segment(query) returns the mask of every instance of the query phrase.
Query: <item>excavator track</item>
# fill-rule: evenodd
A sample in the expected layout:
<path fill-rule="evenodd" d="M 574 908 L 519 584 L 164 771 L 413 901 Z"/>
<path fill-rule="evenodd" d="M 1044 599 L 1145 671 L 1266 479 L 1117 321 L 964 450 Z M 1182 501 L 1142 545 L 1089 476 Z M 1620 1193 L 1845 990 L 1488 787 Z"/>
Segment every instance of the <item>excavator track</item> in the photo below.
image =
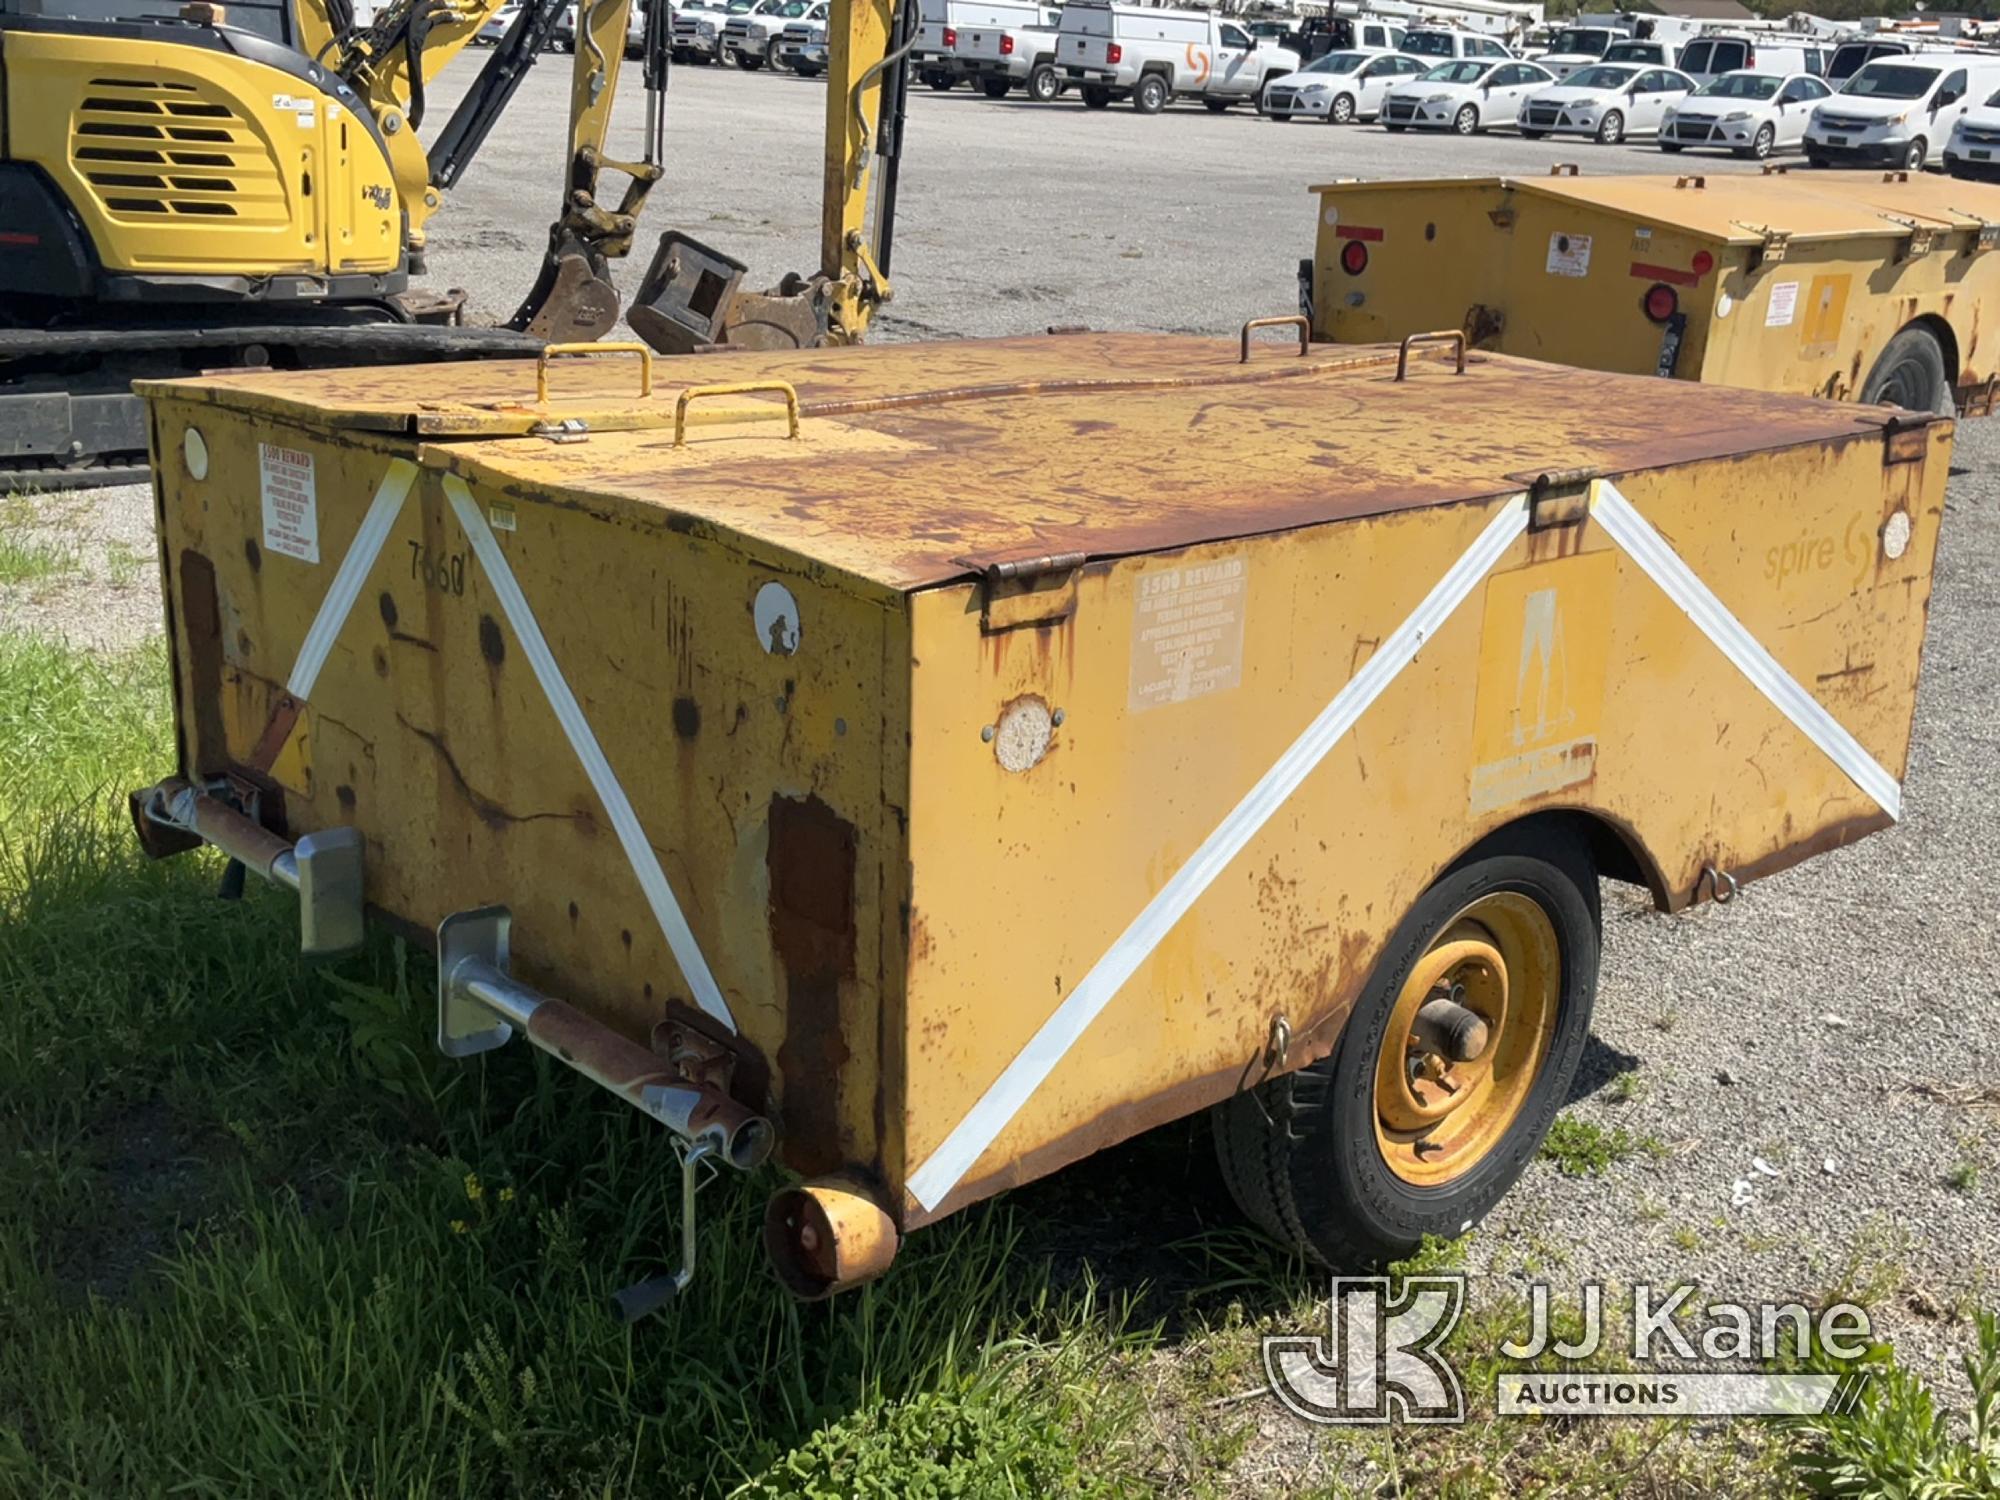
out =
<path fill-rule="evenodd" d="M 92 487 L 145 481 L 149 473 L 143 406 L 130 390 L 132 381 L 247 367 L 302 368 L 533 355 L 544 341 L 513 329 L 386 321 L 297 322 L 61 329 L 0 329 L 0 489 Z"/>

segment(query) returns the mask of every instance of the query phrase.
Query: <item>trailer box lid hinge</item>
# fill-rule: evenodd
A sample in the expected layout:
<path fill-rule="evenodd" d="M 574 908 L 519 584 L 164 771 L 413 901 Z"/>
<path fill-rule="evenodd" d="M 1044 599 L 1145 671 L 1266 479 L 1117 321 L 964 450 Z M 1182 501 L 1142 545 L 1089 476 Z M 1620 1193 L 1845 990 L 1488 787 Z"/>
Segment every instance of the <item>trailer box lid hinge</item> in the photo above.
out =
<path fill-rule="evenodd" d="M 1506 474 L 1505 478 L 1526 488 L 1529 504 L 1528 531 L 1537 532 L 1580 526 L 1588 517 L 1592 482 L 1604 477 L 1604 470 L 1597 468 L 1575 468 L 1562 470 L 1528 470 Z"/>
<path fill-rule="evenodd" d="M 1901 215 L 1886 212 L 1883 217 L 1907 231 L 1897 256 L 1898 260 L 1913 259 L 1931 253 L 1939 236 L 1938 226 Z"/>
<path fill-rule="evenodd" d="M 1077 578 L 1087 557 L 1082 551 L 987 563 L 974 559 L 960 559 L 962 565 L 978 573 L 980 581 L 981 630 L 988 634 L 1027 626 L 1059 623 L 1073 616 L 1077 599 Z"/>
<path fill-rule="evenodd" d="M 1779 263 L 1786 259 L 1791 235 L 1790 231 L 1741 221 L 1731 221 L 1733 227 L 1759 237 L 1759 247 L 1752 252 L 1750 269 L 1755 269 L 1758 265 Z"/>
<path fill-rule="evenodd" d="M 2000 222 L 1989 220 L 1974 212 L 1955 208 L 1950 211 L 1963 218 L 1972 220 L 1975 226 L 1967 241 L 1967 253 L 1980 253 L 2000 246 Z"/>

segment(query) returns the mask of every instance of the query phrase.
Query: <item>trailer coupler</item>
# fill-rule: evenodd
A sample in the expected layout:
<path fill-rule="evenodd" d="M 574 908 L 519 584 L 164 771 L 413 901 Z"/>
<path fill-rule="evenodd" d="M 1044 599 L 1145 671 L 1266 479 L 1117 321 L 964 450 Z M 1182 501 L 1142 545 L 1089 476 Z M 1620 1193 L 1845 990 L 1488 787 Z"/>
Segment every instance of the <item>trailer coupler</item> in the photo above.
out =
<path fill-rule="evenodd" d="M 661 1307 L 689 1284 L 695 1267 L 695 1196 L 703 1164 L 715 1158 L 745 1172 L 764 1162 L 775 1138 L 771 1123 L 718 1088 L 686 1079 L 652 1051 L 603 1025 L 564 1001 L 543 994 L 509 975 L 511 914 L 501 906 L 455 913 L 438 927 L 438 1046 L 446 1055 L 461 1059 L 502 1046 L 518 1031 L 539 1048 L 668 1127 L 681 1160 L 681 1265 L 675 1272 L 651 1278 L 613 1294 L 614 1309 L 622 1320 L 632 1323 Z"/>
<path fill-rule="evenodd" d="M 170 778 L 131 796 L 132 811 L 143 848 L 159 857 L 207 842 L 267 881 L 296 891 L 300 898 L 300 950 L 309 956 L 332 956 L 358 949 L 364 938 L 363 891 L 363 836 L 349 826 L 329 829 L 289 842 L 232 804 L 226 782 L 205 789 L 180 778 Z"/>

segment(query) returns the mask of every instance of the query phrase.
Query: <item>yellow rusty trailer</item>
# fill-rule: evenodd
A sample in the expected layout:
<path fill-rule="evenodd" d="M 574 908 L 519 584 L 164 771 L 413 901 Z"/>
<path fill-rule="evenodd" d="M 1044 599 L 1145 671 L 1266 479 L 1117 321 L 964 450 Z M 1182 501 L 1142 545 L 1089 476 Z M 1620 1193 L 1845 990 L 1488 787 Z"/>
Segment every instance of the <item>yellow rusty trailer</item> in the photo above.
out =
<path fill-rule="evenodd" d="M 1368 344 L 1433 329 L 1461 328 L 1477 347 L 1580 366 L 1944 412 L 1987 413 L 2000 369 L 2000 188 L 1921 173 L 1771 171 L 1765 174 L 1588 177 L 1560 167 L 1551 177 L 1335 183 L 1314 188 L 1319 208 L 1315 256 L 1301 267 L 1303 299 L 1317 339 Z"/>
<path fill-rule="evenodd" d="M 1093 334 L 676 360 L 670 382 L 615 360 L 218 376 L 148 385 L 178 725 L 178 775 L 133 796 L 140 835 L 156 854 L 210 841 L 300 892 L 310 950 L 355 942 L 365 910 L 439 948 L 439 1044 L 462 1055 L 524 1034 L 670 1126 L 683 1151 L 752 1166 L 769 1150 L 804 1181 L 776 1194 L 766 1235 L 782 1279 L 806 1295 L 846 1286 L 885 1267 L 900 1234 L 1151 1126 L 1211 1105 L 1230 1183 L 1257 1222 L 1322 1258 L 1393 1252 L 1476 1221 L 1529 1160 L 1562 1100 L 1586 1035 L 1597 964 L 1599 876 L 1640 883 L 1669 912 L 1890 824 L 1898 814 L 1950 447 L 1949 421 L 1788 397 L 1595 374 L 1457 348 L 1307 348 L 1293 348 L 1179 337 Z"/>

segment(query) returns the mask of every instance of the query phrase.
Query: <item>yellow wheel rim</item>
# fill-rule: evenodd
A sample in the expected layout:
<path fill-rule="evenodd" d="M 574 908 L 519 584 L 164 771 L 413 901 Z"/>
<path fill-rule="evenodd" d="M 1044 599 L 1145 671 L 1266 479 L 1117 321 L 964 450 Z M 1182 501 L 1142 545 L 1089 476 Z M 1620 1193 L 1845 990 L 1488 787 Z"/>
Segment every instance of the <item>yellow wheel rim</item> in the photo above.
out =
<path fill-rule="evenodd" d="M 1381 1155 L 1398 1178 L 1414 1186 L 1439 1187 L 1467 1173 L 1499 1143 L 1521 1113 L 1547 1055 L 1557 1015 L 1561 981 L 1560 944 L 1544 908 L 1524 894 L 1505 892 L 1480 898 L 1457 914 L 1415 964 L 1398 994 L 1378 1055 L 1375 1079 L 1375 1132 Z M 1438 1000 L 1450 1000 L 1474 1014 L 1487 1030 L 1477 1055 L 1461 1060 L 1437 1045 L 1436 1030 L 1419 1022 L 1419 1013 Z"/>

